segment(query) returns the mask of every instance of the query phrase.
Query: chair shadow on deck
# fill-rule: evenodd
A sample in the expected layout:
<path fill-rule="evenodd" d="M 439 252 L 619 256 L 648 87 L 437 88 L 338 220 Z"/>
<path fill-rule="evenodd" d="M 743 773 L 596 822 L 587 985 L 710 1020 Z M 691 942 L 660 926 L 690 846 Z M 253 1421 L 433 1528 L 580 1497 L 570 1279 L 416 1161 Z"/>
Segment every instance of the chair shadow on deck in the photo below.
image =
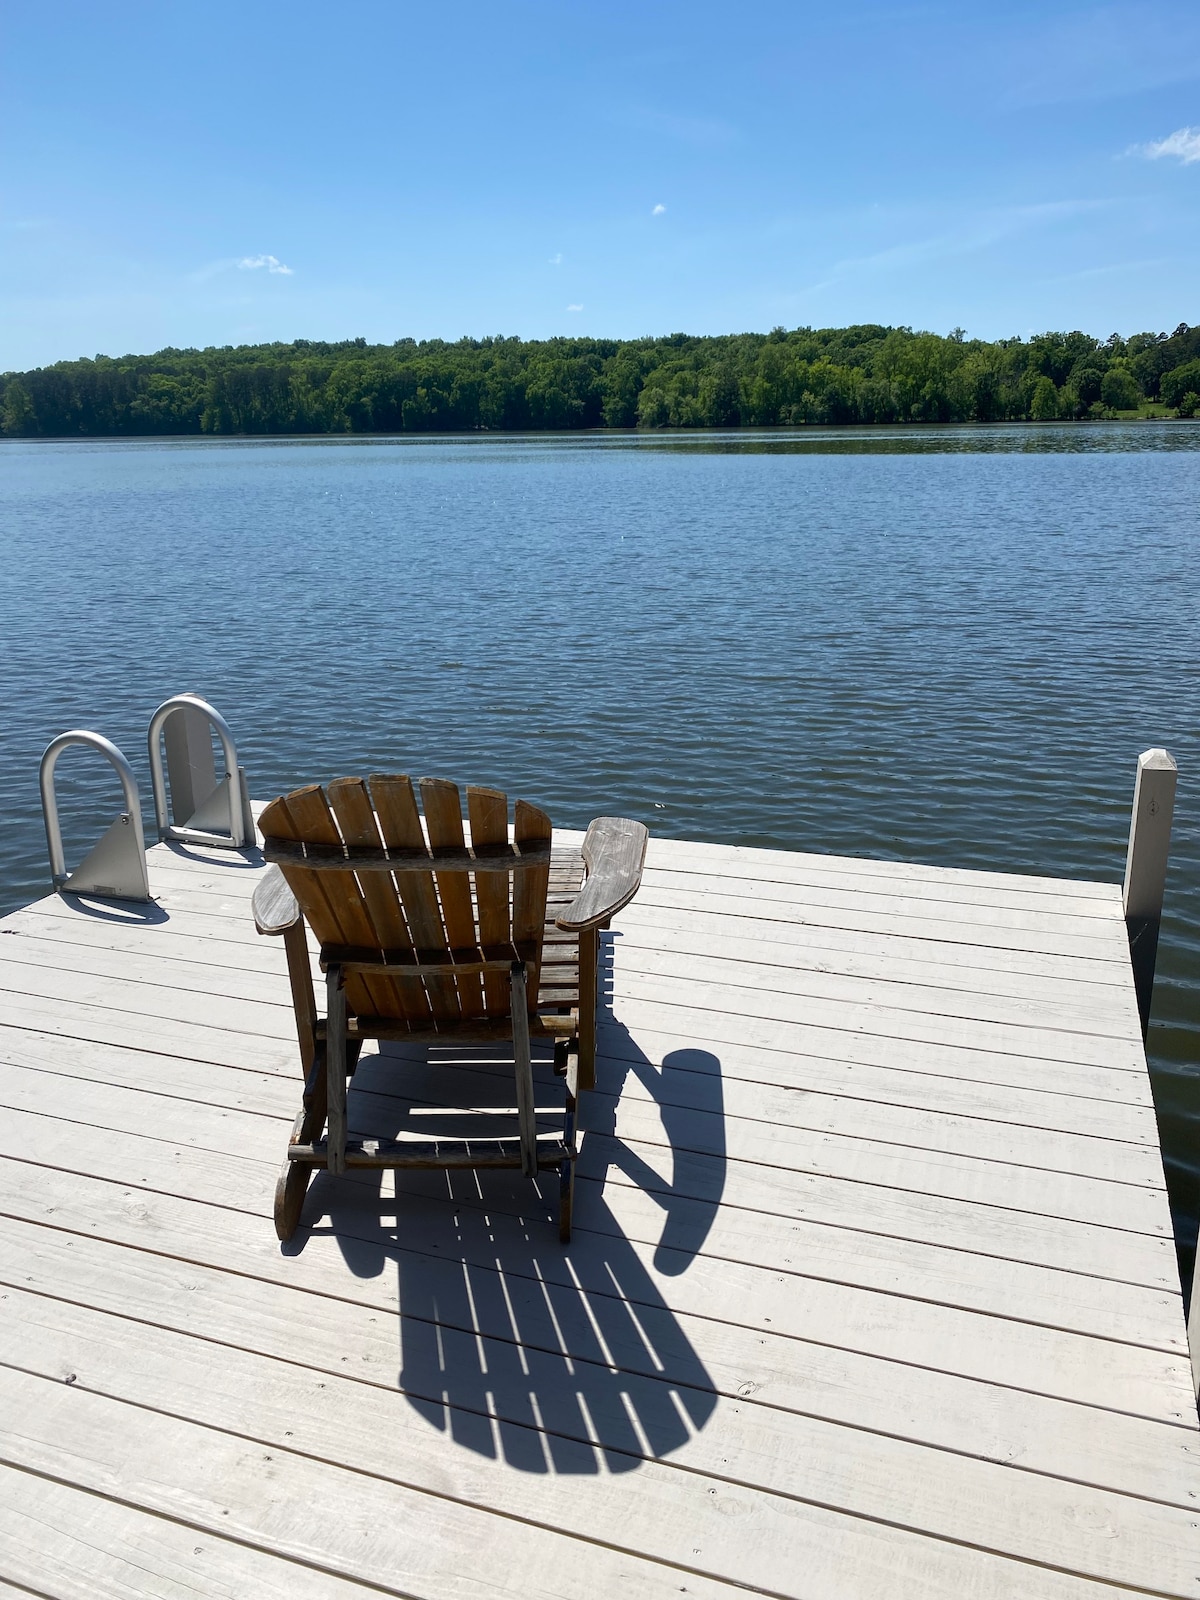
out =
<path fill-rule="evenodd" d="M 333 1233 L 349 1271 L 362 1278 L 382 1277 L 394 1263 L 398 1276 L 400 1367 L 397 1384 L 420 1416 L 459 1445 L 523 1471 L 576 1475 L 637 1470 L 645 1459 L 669 1455 L 706 1424 L 719 1400 L 712 1380 L 654 1277 L 683 1275 L 695 1259 L 716 1215 L 725 1179 L 719 1060 L 704 1050 L 677 1050 L 654 1065 L 604 1008 L 596 1093 L 582 1097 L 583 1138 L 577 1181 L 575 1234 L 566 1248 L 557 1239 L 557 1175 L 544 1173 L 536 1186 L 513 1172 L 397 1172 L 394 1198 L 372 1172 L 313 1181 L 296 1249 L 309 1234 Z M 499 1052 L 459 1047 L 416 1052 L 385 1044 L 380 1055 L 363 1056 L 351 1088 L 348 1113 L 357 1132 L 384 1137 L 415 1131 L 422 1136 L 470 1137 L 484 1131 L 487 1110 L 513 1106 L 512 1066 Z M 617 1107 L 628 1077 L 637 1077 L 650 1095 L 639 1153 L 617 1134 Z M 535 1066 L 538 1106 L 560 1106 L 563 1092 L 547 1058 Z"/>

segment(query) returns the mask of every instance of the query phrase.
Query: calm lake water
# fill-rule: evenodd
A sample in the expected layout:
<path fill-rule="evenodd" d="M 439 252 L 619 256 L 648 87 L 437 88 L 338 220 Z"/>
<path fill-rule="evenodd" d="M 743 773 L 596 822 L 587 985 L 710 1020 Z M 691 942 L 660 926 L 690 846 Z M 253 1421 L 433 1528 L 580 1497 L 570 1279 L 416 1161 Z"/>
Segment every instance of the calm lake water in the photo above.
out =
<path fill-rule="evenodd" d="M 185 688 L 209 697 L 231 722 L 256 796 L 341 774 L 391 768 L 495 783 L 544 803 L 562 826 L 616 810 L 675 837 L 922 860 L 936 864 L 1120 880 L 1137 753 L 1161 743 L 1178 758 L 1181 780 L 1151 1038 L 1155 1088 L 1182 1245 L 1194 1238 L 1200 1183 L 1200 423 L 709 435 L 146 442 L 0 443 L 0 507 L 6 621 L 0 641 L 0 911 L 45 893 L 48 877 L 37 783 L 39 755 L 51 736 L 78 724 L 107 733 L 131 756 L 150 804 L 144 733 L 152 709 Z M 114 813 L 85 781 L 87 758 L 67 755 L 59 765 L 69 841 Z"/>

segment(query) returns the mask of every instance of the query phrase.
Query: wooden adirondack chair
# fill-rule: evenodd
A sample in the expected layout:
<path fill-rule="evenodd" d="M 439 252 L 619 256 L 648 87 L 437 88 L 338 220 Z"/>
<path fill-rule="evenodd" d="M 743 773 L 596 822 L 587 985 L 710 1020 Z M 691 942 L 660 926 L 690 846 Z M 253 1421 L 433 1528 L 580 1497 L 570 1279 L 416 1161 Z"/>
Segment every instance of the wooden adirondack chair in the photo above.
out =
<path fill-rule="evenodd" d="M 312 1169 L 340 1174 L 350 1167 L 507 1167 L 529 1176 L 553 1168 L 560 1174 L 560 1238 L 570 1240 L 577 1092 L 591 1086 L 595 1053 L 596 967 L 599 929 L 637 893 L 648 834 L 643 824 L 606 817 L 591 824 L 581 851 L 552 851 L 551 822 L 539 808 L 518 800 L 510 842 L 507 798 L 497 789 L 467 788 L 470 843 L 465 839 L 459 790 L 444 780 L 420 779 L 424 830 L 409 777 L 378 775 L 298 788 L 268 805 L 259 819 L 266 859 L 275 864 L 254 893 L 254 916 L 259 933 L 284 935 L 305 1081 L 304 1095 L 276 1192 L 275 1227 L 282 1241 L 295 1231 Z M 365 1039 L 427 1039 L 432 1043 L 513 1043 L 518 1135 L 494 1141 L 376 1141 L 347 1138 L 346 1082 Z M 566 1109 L 561 1137 L 537 1134 L 530 1044 L 533 1038 L 554 1041 L 556 1070 L 566 1078 Z M 318 1015 L 304 922 L 319 941 L 327 992 L 326 1017 Z"/>

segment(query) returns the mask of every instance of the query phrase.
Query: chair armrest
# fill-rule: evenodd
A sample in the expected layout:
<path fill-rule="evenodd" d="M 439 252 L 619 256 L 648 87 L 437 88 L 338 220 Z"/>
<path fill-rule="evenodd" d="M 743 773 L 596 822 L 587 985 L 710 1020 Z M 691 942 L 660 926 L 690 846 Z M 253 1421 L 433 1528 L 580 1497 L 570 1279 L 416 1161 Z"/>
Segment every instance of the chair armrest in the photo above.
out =
<path fill-rule="evenodd" d="M 271 866 L 256 887 L 252 901 L 252 909 L 258 934 L 281 935 L 299 922 L 301 915 L 297 901 L 278 866 Z"/>
<path fill-rule="evenodd" d="M 565 931 L 583 931 L 600 926 L 631 901 L 639 888 L 649 832 L 644 824 L 625 818 L 598 818 L 590 824 L 581 848 L 587 875 L 577 897 L 556 920 L 556 926 Z"/>

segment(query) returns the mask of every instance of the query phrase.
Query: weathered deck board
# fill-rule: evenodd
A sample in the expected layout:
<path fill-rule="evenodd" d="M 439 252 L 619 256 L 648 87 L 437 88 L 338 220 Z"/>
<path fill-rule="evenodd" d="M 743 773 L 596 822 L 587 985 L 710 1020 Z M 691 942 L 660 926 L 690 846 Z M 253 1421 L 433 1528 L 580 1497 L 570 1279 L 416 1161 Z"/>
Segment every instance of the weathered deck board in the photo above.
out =
<path fill-rule="evenodd" d="M 363 1586 L 319 1568 L 284 1559 L 172 1517 L 152 1515 L 120 1500 L 0 1464 L 0 1564 L 19 1588 L 0 1581 L 0 1596 L 28 1600 L 30 1594 L 52 1600 L 127 1600 L 132 1592 L 153 1596 L 200 1596 L 210 1600 L 363 1600 Z"/>
<path fill-rule="evenodd" d="M 1178 1422 L 1182 1416 L 1175 1366 L 1155 1352 L 1103 1337 L 1083 1343 L 1079 1332 L 994 1316 L 831 1278 L 826 1280 L 705 1253 L 673 1288 L 672 1309 L 717 1318 L 736 1291 L 736 1317 L 756 1334 L 769 1329 L 810 1327 L 816 1337 L 887 1356 L 902 1348 L 928 1365 L 990 1377 L 1009 1384 L 1111 1406 L 1117 1392 L 1121 1409 Z M 236 1198 L 252 1218 L 270 1201 L 275 1171 L 265 1163 L 186 1146 L 184 1142 L 142 1138 L 11 1112 L 12 1148 L 24 1149 L 29 1160 L 46 1167 L 62 1163 L 64 1148 L 76 1151 L 89 1171 L 110 1182 L 127 1182 L 130 1208 L 137 1222 L 171 1196 L 229 1208 Z M 426 1198 L 422 1210 L 426 1250 L 458 1249 L 462 1259 L 488 1273 L 496 1271 L 496 1240 L 515 1246 L 527 1233 L 525 1196 L 459 1194 L 451 1205 L 414 1180 L 405 1184 L 404 1193 Z M 616 1239 L 642 1292 L 638 1301 L 655 1305 L 656 1260 L 662 1255 L 668 1274 L 678 1263 L 673 1251 L 656 1249 L 659 1229 L 650 1240 L 629 1231 L 613 1209 L 619 1202 L 597 1198 L 588 1238 L 567 1266 L 553 1258 L 504 1269 L 511 1276 L 570 1285 L 573 1272 L 595 1292 L 612 1292 L 609 1253 Z M 11 1216 L 44 1217 L 51 1193 L 56 1215 L 74 1214 L 93 1235 L 132 1243 L 123 1218 L 94 1220 L 94 1208 L 105 1197 L 93 1178 L 71 1175 L 43 1177 L 31 1194 L 27 1174 L 0 1175 L 0 1191 Z M 356 1208 L 363 1197 L 351 1187 L 337 1192 L 345 1213 L 338 1226 L 378 1251 L 378 1228 L 363 1235 Z M 174 1230 L 205 1226 L 205 1216 L 167 1206 Z M 283 1281 L 293 1280 L 301 1269 L 290 1261 Z"/>
<path fill-rule="evenodd" d="M 556 1474 L 509 1472 L 478 1452 L 459 1465 L 452 1499 L 683 1566 L 706 1535 L 688 1524 L 695 1494 L 731 1495 L 769 1549 L 710 1551 L 709 1562 L 728 1578 L 779 1590 L 795 1520 L 789 1501 L 824 1503 L 985 1546 L 993 1541 L 998 1499 L 1022 1531 L 1009 1539 L 1025 1557 L 1136 1584 L 1155 1542 L 1174 1527 L 1175 1583 L 1187 1582 L 1189 1511 L 1026 1474 L 782 1411 L 736 1403 L 716 1412 L 688 1444 L 689 1473 L 704 1475 L 698 1485 L 672 1467 L 642 1459 L 624 1408 L 651 1419 L 662 1403 L 662 1380 L 625 1373 L 606 1397 L 597 1383 L 587 1417 L 600 1435 L 628 1434 L 587 1496 L 565 1497 Z M 88 1368 L 91 1385 L 110 1397 L 295 1451 L 324 1463 L 366 1471 L 398 1487 L 424 1489 L 444 1474 L 439 1434 L 389 1385 L 363 1379 L 364 1366 L 388 1369 L 389 1341 L 377 1341 L 373 1359 L 360 1357 L 357 1382 L 344 1381 L 336 1336 L 319 1366 L 304 1324 L 296 1325 L 289 1358 L 274 1361 L 236 1349 L 223 1350 L 219 1376 L 196 1370 L 193 1339 L 146 1325 L 12 1290 L 0 1356 L 53 1381 L 75 1364 Z M 514 1364 L 511 1344 L 495 1339 L 484 1342 L 490 1386 L 481 1392 L 501 1424 L 515 1431 L 511 1454 L 542 1452 L 543 1441 L 504 1370 Z M 522 1375 L 540 1396 L 569 1390 L 574 1365 L 560 1355 L 526 1347 Z M 561 1457 L 591 1453 L 582 1413 L 548 1418 L 559 1430 Z M 439 1338 L 446 1362 L 466 1366 L 476 1354 L 476 1335 L 442 1326 Z M 0 1376 L 0 1396 L 12 1407 L 26 1389 Z M 1109 1549 L 1092 1536 L 1096 1522 L 1111 1524 L 1117 1534 Z M 471 1414 L 450 1416 L 451 1431 L 470 1430 Z M 314 1370 L 327 1374 L 323 1391 L 314 1380 Z M 436 1389 L 425 1397 L 441 1411 Z"/>
<path fill-rule="evenodd" d="M 1077 1030 L 1123 1037 L 1128 1029 L 1128 992 L 1116 982 L 1076 982 L 1064 977 L 990 971 L 982 967 L 945 964 L 946 952 L 959 953 L 964 948 L 930 943 L 915 958 L 902 959 L 887 950 L 891 941 L 859 939 L 860 948 L 872 942 L 879 950 L 838 954 L 836 970 L 831 970 L 829 946 L 822 944 L 820 930 L 808 930 L 808 942 L 757 941 L 749 956 L 744 934 L 671 928 L 660 921 L 635 919 L 635 910 L 648 920 L 652 912 L 635 904 L 622 926 L 622 944 L 639 951 L 639 965 L 647 972 L 669 973 L 680 961 L 703 962 L 716 975 L 738 985 L 840 1000 L 851 985 L 870 985 L 870 993 L 912 1009 L 1029 1022 L 1044 1014 L 1060 1027 L 1075 1022 Z M 121 961 L 126 981 L 154 981 L 148 974 L 161 973 L 164 956 L 144 957 L 135 934 L 107 929 L 63 932 L 60 919 L 45 918 L 23 933 L 40 965 L 105 976 Z M 210 952 L 208 963 L 238 968 L 238 946 L 230 944 L 223 963 L 219 951 Z M 205 980 L 202 966 L 186 987 L 197 987 Z"/>
<path fill-rule="evenodd" d="M 1159 1233 L 1150 1239 L 1129 1229 L 1127 1194 L 1117 1195 L 1123 1226 L 1097 1227 L 1092 1206 L 1083 1222 L 921 1194 L 809 1174 L 739 1159 L 726 1177 L 726 1197 L 735 1193 L 749 1209 L 823 1222 L 831 1227 L 859 1228 L 868 1215 L 873 1229 L 886 1235 L 987 1254 L 1158 1287 L 1175 1282 L 1173 1241 Z M 293 1081 L 278 1074 L 261 1074 L 106 1046 L 76 1044 L 66 1056 L 61 1041 L 46 1035 L 22 1033 L 18 1049 L 0 1033 L 0 1060 L 13 1060 L 24 1071 L 35 1069 L 145 1092 L 145 1082 L 153 1081 L 155 1093 L 218 1108 L 250 1111 L 272 1118 L 286 1116 L 294 1096 Z M 702 1168 L 705 1154 L 684 1149 L 676 1136 L 671 1174 L 661 1175 L 654 1169 L 667 1140 L 659 1116 L 631 1089 L 620 1103 L 623 1144 L 640 1159 L 635 1181 L 657 1193 L 688 1187 L 688 1169 L 697 1161 Z M 600 1153 L 610 1185 L 635 1182 L 611 1161 L 612 1143 L 596 1131 L 590 1142 Z M 1153 1195 L 1145 1204 L 1151 1227 L 1162 1227 Z M 19 1077 L 12 1078 L 6 1100 L 20 1099 Z M 117 1101 L 118 1128 L 126 1125 Z M 260 1133 L 256 1132 L 254 1150 L 261 1152 Z"/>
<path fill-rule="evenodd" d="M 330 1595 L 387 1592 L 442 1600 L 536 1592 L 547 1595 L 894 1597 L 1200 1595 L 1195 1529 L 1200 1453 L 1170 1229 L 1119 902 L 1114 886 L 654 841 L 643 890 L 608 940 L 597 1093 L 586 1099 L 575 1240 L 565 1255 L 550 1223 L 553 1199 L 512 1176 L 414 1174 L 315 1181 L 297 1251 L 280 1251 L 269 1224 L 271 1190 L 298 1096 L 296 1047 L 281 949 L 253 934 L 247 906 L 258 872 L 235 858 L 157 847 L 151 865 L 159 920 L 47 901 L 0 922 L 0 1583 L 47 1595 Z M 479 1128 L 513 1093 L 487 1052 L 388 1047 L 363 1059 L 349 1101 L 356 1132 L 406 1137 Z M 542 1066 L 538 1102 L 552 1105 L 562 1088 Z"/>
<path fill-rule="evenodd" d="M 1105 1262 L 1096 1254 L 1085 1256 L 1075 1271 L 1011 1261 L 1001 1273 L 994 1259 L 967 1248 L 950 1248 L 792 1217 L 779 1218 L 741 1205 L 740 1163 L 734 1163 L 718 1215 L 707 1230 L 706 1251 L 715 1258 L 893 1293 L 920 1286 L 921 1299 L 1001 1315 L 1010 1307 L 1017 1318 L 1156 1348 L 1179 1349 L 1179 1342 L 1165 1344 L 1161 1314 L 1170 1286 L 1167 1264 L 1158 1256 L 1158 1285 L 1149 1287 L 1095 1275 Z M 118 1133 L 141 1113 L 159 1127 L 173 1109 L 150 1095 L 62 1080 L 58 1096 L 48 1092 L 40 1073 L 19 1081 L 19 1068 L 6 1075 L 17 1082 L 8 1102 L 23 1112 L 38 1100 L 61 1117 Z M 253 1157 L 268 1134 L 260 1120 L 235 1111 L 213 1112 L 198 1106 L 189 1116 L 188 1142 L 191 1148 Z M 653 1245 L 661 1218 L 663 1191 L 628 1184 L 612 1186 L 606 1204 L 626 1237 Z M 677 1170 L 672 1195 L 675 1217 L 696 1227 L 707 1221 L 704 1162 L 692 1161 L 690 1186 Z M 390 1131 L 391 1117 L 362 1109 L 353 1126 L 359 1135 Z M 487 1132 L 478 1125 L 462 1128 L 462 1137 Z M 662 1150 L 642 1147 L 652 1164 Z M 640 1164 L 648 1166 L 635 1144 L 628 1145 Z M 994 1242 L 1003 1225 L 993 1221 L 990 1230 Z"/>
<path fill-rule="evenodd" d="M 677 1318 L 695 1342 L 704 1333 L 707 1367 L 717 1389 L 728 1398 L 812 1415 L 917 1442 L 956 1449 L 965 1435 L 974 1438 L 978 1457 L 1005 1464 L 1019 1457 L 1021 1468 L 1101 1486 L 1119 1472 L 1129 1492 L 1190 1507 L 1191 1501 L 1176 1468 L 1188 1436 L 1164 1433 L 1162 1424 L 877 1359 L 779 1334 L 761 1334 L 748 1341 L 740 1326 L 700 1323 L 685 1316 Z M 133 1256 L 120 1244 L 94 1238 L 81 1258 L 70 1233 L 8 1218 L 0 1219 L 3 1250 L 22 1265 L 22 1287 L 27 1293 L 53 1295 L 67 1273 L 78 1304 L 129 1315 L 161 1327 L 201 1334 L 214 1325 L 236 1336 L 246 1350 L 333 1367 L 340 1363 L 352 1328 L 354 1348 L 366 1356 L 373 1349 L 385 1367 L 395 1348 L 390 1322 L 377 1316 L 377 1302 L 329 1301 L 311 1292 L 311 1283 L 277 1282 L 250 1269 L 234 1280 L 216 1264 L 199 1264 L 202 1242 L 185 1228 L 192 1255 L 185 1274 L 172 1257 L 144 1250 Z M 749 1388 L 745 1371 L 756 1374 L 752 1395 L 738 1393 Z"/>

